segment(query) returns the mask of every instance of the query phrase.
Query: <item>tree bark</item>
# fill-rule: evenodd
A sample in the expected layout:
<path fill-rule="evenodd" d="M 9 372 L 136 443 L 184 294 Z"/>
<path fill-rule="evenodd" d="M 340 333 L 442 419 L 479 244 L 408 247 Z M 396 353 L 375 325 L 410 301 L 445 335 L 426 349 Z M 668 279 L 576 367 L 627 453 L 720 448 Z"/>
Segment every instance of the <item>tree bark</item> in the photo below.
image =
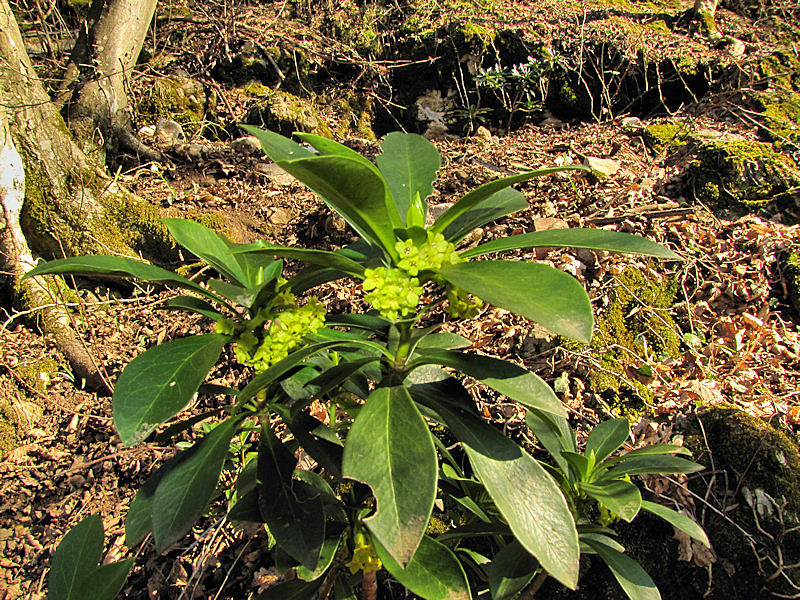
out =
<path fill-rule="evenodd" d="M 18 304 L 31 309 L 54 303 L 53 290 L 45 285 L 18 280 L 32 265 L 32 254 L 48 257 L 103 252 L 136 255 L 134 248 L 145 238 L 150 244 L 163 228 L 158 220 L 159 211 L 124 189 L 108 176 L 102 164 L 88 155 L 76 144 L 56 106 L 52 102 L 36 73 L 24 47 L 18 26 L 7 0 L 0 0 L 0 138 L 4 155 L 0 162 L 0 171 L 6 180 L 0 195 L 3 213 L 0 222 L 0 241 L 4 246 L 5 271 L 13 274 Z M 41 320 L 44 329 L 52 335 L 72 365 L 77 376 L 96 386 L 101 386 L 96 366 L 71 329 L 65 312 L 46 309 Z M 165 232 L 152 247 L 156 253 L 172 244 Z"/>
<path fill-rule="evenodd" d="M 694 14 L 694 19 L 700 22 L 703 31 L 710 40 L 715 42 L 721 40 L 723 36 L 719 31 L 716 24 L 715 16 L 718 0 L 695 0 L 692 10 Z"/>
<path fill-rule="evenodd" d="M 126 86 L 132 70 L 136 63 L 156 7 L 157 0 L 93 0 L 86 22 L 82 27 L 59 89 L 59 96 L 67 102 L 67 118 L 71 130 L 85 151 L 98 154 L 101 162 L 105 162 L 105 152 L 130 151 L 143 160 L 158 160 L 160 155 L 142 144 L 134 135 Z"/>

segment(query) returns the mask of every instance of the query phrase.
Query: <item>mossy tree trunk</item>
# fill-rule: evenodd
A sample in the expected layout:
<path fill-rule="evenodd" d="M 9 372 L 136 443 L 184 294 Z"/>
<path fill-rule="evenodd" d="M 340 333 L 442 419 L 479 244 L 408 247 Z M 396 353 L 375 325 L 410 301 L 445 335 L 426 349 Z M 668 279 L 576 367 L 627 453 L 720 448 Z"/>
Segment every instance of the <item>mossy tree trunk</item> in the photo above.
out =
<path fill-rule="evenodd" d="M 718 0 L 695 0 L 692 10 L 694 19 L 698 20 L 704 32 L 710 40 L 715 41 L 722 39 L 722 35 L 719 31 L 716 25 L 715 15 L 717 7 Z"/>
<path fill-rule="evenodd" d="M 160 155 L 141 144 L 133 133 L 126 84 L 131 72 L 136 63 L 156 7 L 156 0 L 93 0 L 85 24 L 81 29 L 59 89 L 59 98 L 67 103 L 67 116 L 70 128 L 85 151 L 99 153 L 104 159 L 104 152 L 129 151 L 146 160 L 156 160 Z"/>
<path fill-rule="evenodd" d="M 31 267 L 32 254 L 50 257 L 97 252 L 135 254 L 132 248 L 144 233 L 155 230 L 157 210 L 118 185 L 96 158 L 86 154 L 75 141 L 58 110 L 39 79 L 25 50 L 18 26 L 7 0 L 0 0 L 0 139 L 3 154 L 0 170 L 6 181 L 0 193 L 3 214 L 0 220 L 0 241 L 3 245 L 3 271 L 13 274 L 17 301 L 26 308 L 53 306 L 53 291 L 19 278 Z M 100 383 L 96 367 L 71 330 L 65 314 L 46 309 L 43 313 L 42 325 L 52 334 L 80 377 L 95 385 Z"/>

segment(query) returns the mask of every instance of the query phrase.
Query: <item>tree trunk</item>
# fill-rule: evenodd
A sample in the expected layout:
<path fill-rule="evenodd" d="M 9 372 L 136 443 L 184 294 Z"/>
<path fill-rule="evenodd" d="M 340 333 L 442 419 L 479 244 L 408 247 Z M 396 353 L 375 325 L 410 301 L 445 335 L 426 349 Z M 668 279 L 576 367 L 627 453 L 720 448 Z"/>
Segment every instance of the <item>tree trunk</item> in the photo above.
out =
<path fill-rule="evenodd" d="M 100 162 L 105 162 L 104 150 L 115 153 L 121 150 L 131 151 L 141 159 L 157 160 L 161 155 L 141 144 L 133 132 L 126 87 L 131 72 L 136 63 L 156 7 L 156 0 L 93 0 L 85 25 L 80 29 L 79 36 L 64 74 L 59 91 L 67 101 L 67 116 L 70 129 L 86 152 L 99 154 Z"/>
<path fill-rule="evenodd" d="M 704 32 L 710 40 L 716 42 L 723 38 L 716 25 L 715 14 L 717 8 L 718 0 L 695 0 L 693 8 L 694 18 L 700 22 Z"/>
<path fill-rule="evenodd" d="M 0 139 L 3 157 L 0 161 L 0 171 L 6 182 L 0 192 L 3 214 L 0 220 L 0 238 L 6 249 L 4 271 L 14 274 L 19 303 L 31 308 L 53 304 L 52 291 L 42 285 L 20 284 L 19 277 L 32 267 L 31 252 L 48 257 L 103 252 L 136 255 L 136 250 L 145 242 L 155 254 L 172 246 L 171 242 L 159 220 L 159 210 L 145 203 L 109 178 L 102 165 L 82 151 L 71 136 L 61 115 L 40 81 L 24 48 L 20 32 L 7 0 L 0 0 Z M 50 311 L 44 314 L 43 325 L 53 336 L 72 364 L 78 376 L 98 385 L 97 369 L 68 326 L 63 311 L 59 314 Z M 21 168 L 24 173 L 24 187 L 21 182 Z"/>

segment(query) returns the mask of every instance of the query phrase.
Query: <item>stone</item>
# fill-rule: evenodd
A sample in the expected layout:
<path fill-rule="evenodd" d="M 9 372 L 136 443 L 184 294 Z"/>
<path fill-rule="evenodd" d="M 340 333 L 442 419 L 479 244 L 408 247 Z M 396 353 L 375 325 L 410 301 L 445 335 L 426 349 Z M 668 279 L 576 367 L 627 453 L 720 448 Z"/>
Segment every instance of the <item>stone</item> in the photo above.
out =
<path fill-rule="evenodd" d="M 161 118 L 158 122 L 155 129 L 155 135 L 158 142 L 165 145 L 172 147 L 178 144 L 186 142 L 186 136 L 181 125 L 177 122 L 169 119 Z"/>
<path fill-rule="evenodd" d="M 293 176 L 282 169 L 277 165 L 273 163 L 260 163 L 256 168 L 257 172 L 263 175 L 280 187 L 287 187 L 293 185 L 296 180 Z"/>
<path fill-rule="evenodd" d="M 214 113 L 216 106 L 216 95 L 207 91 L 205 85 L 199 81 L 185 76 L 171 76 L 158 79 L 153 85 L 150 95 L 141 102 L 140 111 L 144 113 L 150 112 L 159 117 L 176 121 L 182 125 L 186 131 L 193 135 L 201 132 L 204 123 L 214 119 Z"/>
<path fill-rule="evenodd" d="M 268 94 L 265 99 L 257 104 L 248 111 L 245 117 L 245 123 L 272 130 L 288 137 L 296 131 L 316 134 L 325 137 L 331 137 L 330 129 L 320 117 L 315 107 L 309 101 L 279 90 L 269 90 Z"/>
<path fill-rule="evenodd" d="M 253 136 L 247 136 L 233 140 L 230 145 L 232 152 L 246 156 L 251 156 L 263 153 L 261 145 L 257 137 Z"/>

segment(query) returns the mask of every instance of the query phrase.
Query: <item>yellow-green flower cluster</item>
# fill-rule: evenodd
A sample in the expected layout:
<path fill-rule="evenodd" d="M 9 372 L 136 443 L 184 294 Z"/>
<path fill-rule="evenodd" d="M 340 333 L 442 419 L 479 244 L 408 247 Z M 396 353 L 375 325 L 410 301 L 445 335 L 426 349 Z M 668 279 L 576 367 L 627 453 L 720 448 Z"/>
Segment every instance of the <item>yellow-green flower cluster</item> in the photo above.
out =
<path fill-rule="evenodd" d="M 448 302 L 446 309 L 447 314 L 454 318 L 460 318 L 467 319 L 476 317 L 481 309 L 484 305 L 483 301 L 471 295 L 461 288 L 453 287 L 448 287 L 446 294 Z"/>
<path fill-rule="evenodd" d="M 351 575 L 362 569 L 366 573 L 382 569 L 382 562 L 378 557 L 371 541 L 365 536 L 356 535 L 356 545 L 352 560 L 345 565 L 350 569 Z"/>
<path fill-rule="evenodd" d="M 407 316 L 415 311 L 423 288 L 416 277 L 412 277 L 402 269 L 379 267 L 374 269 L 365 269 L 365 278 L 363 282 L 363 289 L 368 292 L 365 297 L 381 314 L 385 319 L 392 320 Z"/>
<path fill-rule="evenodd" d="M 258 372 L 262 372 L 285 357 L 300 344 L 301 340 L 306 336 L 314 333 L 324 325 L 326 313 L 324 306 L 317 298 L 312 297 L 306 305 L 290 307 L 275 316 L 265 328 L 263 339 L 259 339 L 253 332 L 247 331 L 242 333 L 237 340 L 233 350 L 238 360 L 244 364 L 251 366 Z"/>
<path fill-rule="evenodd" d="M 447 241 L 441 233 L 427 232 L 427 241 L 420 246 L 416 246 L 412 240 L 397 241 L 395 247 L 400 257 L 396 266 L 414 277 L 421 271 L 426 270 L 436 270 L 448 265 L 460 263 L 465 261 L 456 251 L 453 244 Z"/>
<path fill-rule="evenodd" d="M 427 231 L 427 240 L 418 247 L 413 240 L 397 241 L 395 247 L 399 257 L 396 268 L 381 267 L 374 269 L 366 269 L 363 287 L 367 293 L 365 297 L 387 320 L 395 320 L 409 316 L 415 312 L 422 292 L 422 286 L 418 276 L 420 272 L 428 270 L 437 270 L 445 266 L 465 261 L 455 250 L 454 245 L 446 240 L 442 234 Z"/>

